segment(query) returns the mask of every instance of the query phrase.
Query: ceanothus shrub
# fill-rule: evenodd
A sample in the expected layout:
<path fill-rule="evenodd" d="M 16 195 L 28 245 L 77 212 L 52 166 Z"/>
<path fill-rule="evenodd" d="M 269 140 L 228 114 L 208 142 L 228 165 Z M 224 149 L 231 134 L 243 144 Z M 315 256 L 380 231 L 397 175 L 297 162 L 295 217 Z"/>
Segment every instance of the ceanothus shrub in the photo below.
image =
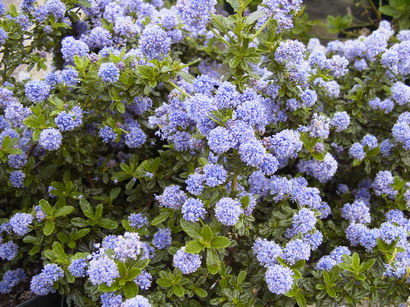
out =
<path fill-rule="evenodd" d="M 59 291 L 71 305 L 80 306 L 248 306 L 288 306 L 312 304 L 327 306 L 354 306 L 366 300 L 382 305 L 398 305 L 408 301 L 410 276 L 409 214 L 410 198 L 410 31 L 395 32 L 387 21 L 381 21 L 378 29 L 368 36 L 332 41 L 325 46 L 314 38 L 306 45 L 288 32 L 303 1 L 264 0 L 253 13 L 246 7 L 251 1 L 229 0 L 235 14 L 227 17 L 214 0 L 140 1 L 72 1 L 46 0 L 44 5 L 23 0 L 20 14 L 14 6 L 0 5 L 0 42 L 2 54 L 2 86 L 0 90 L 0 262 L 0 294 L 16 292 L 25 280 L 36 296 Z M 47 72 L 44 78 L 15 79 L 13 72 L 23 63 Z M 47 56 L 52 58 L 52 66 L 47 68 Z"/>

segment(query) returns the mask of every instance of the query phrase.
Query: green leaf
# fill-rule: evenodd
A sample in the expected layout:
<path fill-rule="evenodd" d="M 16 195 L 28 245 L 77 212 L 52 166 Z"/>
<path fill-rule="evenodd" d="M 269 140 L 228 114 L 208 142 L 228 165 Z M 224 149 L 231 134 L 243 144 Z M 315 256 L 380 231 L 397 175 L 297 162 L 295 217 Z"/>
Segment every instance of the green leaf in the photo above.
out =
<path fill-rule="evenodd" d="M 223 248 L 225 248 L 229 246 L 231 242 L 230 241 L 229 239 L 223 236 L 218 236 L 214 238 L 213 238 L 211 242 L 211 246 L 218 249 Z"/>
<path fill-rule="evenodd" d="M 94 217 L 94 210 L 90 203 L 84 198 L 83 198 L 81 199 L 80 200 L 80 205 L 81 209 L 86 217 L 90 219 L 93 219 Z"/>
<path fill-rule="evenodd" d="M 361 265 L 360 270 L 363 272 L 370 269 L 374 264 L 376 260 L 373 258 L 371 259 L 370 259 L 366 262 Z"/>
<path fill-rule="evenodd" d="M 41 249 L 41 245 L 36 245 L 32 247 L 29 252 L 29 255 L 33 256 L 34 255 L 38 253 Z"/>
<path fill-rule="evenodd" d="M 61 260 L 65 260 L 67 257 L 67 255 L 64 250 L 60 243 L 56 242 L 54 242 L 52 246 L 52 249 L 54 254 L 57 258 Z"/>
<path fill-rule="evenodd" d="M 321 153 L 317 152 L 312 152 L 311 154 L 313 158 L 319 161 L 324 161 L 324 156 L 325 158 L 326 153 L 322 152 Z"/>
<path fill-rule="evenodd" d="M 151 223 L 152 226 L 156 226 L 158 225 L 170 217 L 172 213 L 171 211 L 163 211 L 163 212 L 152 220 Z"/>
<path fill-rule="evenodd" d="M 77 227 L 83 228 L 89 226 L 89 225 L 85 219 L 80 217 L 74 217 L 76 218 L 72 218 L 70 222 L 71 222 L 71 224 Z"/>
<path fill-rule="evenodd" d="M 360 268 L 360 259 L 358 254 L 356 253 L 354 253 L 352 257 L 352 268 L 354 271 L 358 271 Z"/>
<path fill-rule="evenodd" d="M 323 284 L 316 284 L 315 288 L 316 286 L 316 289 L 321 290 L 325 290 L 326 288 L 327 287 Z"/>
<path fill-rule="evenodd" d="M 380 152 L 380 147 L 378 146 L 374 148 L 366 153 L 366 156 L 369 158 L 373 157 L 379 154 Z"/>
<path fill-rule="evenodd" d="M 197 254 L 202 251 L 205 247 L 199 240 L 194 240 L 187 243 L 185 248 L 185 252 L 193 254 Z"/>
<path fill-rule="evenodd" d="M 121 102 L 117 102 L 116 105 L 116 107 L 119 113 L 120 112 L 121 114 L 125 113 L 126 107 L 125 109 L 125 105 Z"/>
<path fill-rule="evenodd" d="M 265 12 L 261 10 L 258 10 L 252 13 L 248 16 L 247 16 L 245 20 L 245 24 L 249 25 L 264 17 L 266 14 Z"/>
<path fill-rule="evenodd" d="M 207 250 L 207 253 L 206 262 L 208 270 L 211 274 L 215 274 L 218 272 L 219 268 L 220 259 L 215 249 L 211 248 Z"/>
<path fill-rule="evenodd" d="M 208 296 L 208 294 L 206 290 L 201 288 L 196 288 L 195 286 L 194 290 L 195 294 L 200 297 L 203 298 Z"/>
<path fill-rule="evenodd" d="M 96 224 L 99 224 L 97 225 L 106 229 L 116 229 L 118 227 L 118 223 L 116 221 L 109 219 L 103 218 Z"/>
<path fill-rule="evenodd" d="M 395 9 L 392 7 L 388 5 L 384 6 L 382 6 L 377 9 L 383 14 L 389 16 L 394 16 L 400 13 Z"/>
<path fill-rule="evenodd" d="M 174 285 L 172 288 L 173 293 L 177 296 L 179 297 L 183 297 L 185 293 L 185 292 L 184 288 L 180 285 Z"/>
<path fill-rule="evenodd" d="M 135 279 L 138 275 L 140 275 L 142 271 L 141 270 L 141 269 L 135 267 L 133 268 L 127 272 L 127 280 L 131 281 Z"/>
<path fill-rule="evenodd" d="M 75 232 L 72 237 L 73 240 L 76 241 L 85 236 L 91 231 L 90 228 L 84 228 L 82 229 L 81 229 Z"/>
<path fill-rule="evenodd" d="M 119 187 L 115 187 L 117 188 L 113 188 L 110 192 L 110 198 L 113 200 L 117 198 L 121 191 L 121 188 Z"/>
<path fill-rule="evenodd" d="M 243 271 L 240 271 L 239 275 L 238 273 L 237 282 L 238 284 L 242 284 L 243 282 L 246 278 L 247 272 L 246 270 L 241 270 Z"/>
<path fill-rule="evenodd" d="M 124 278 L 127 274 L 127 268 L 125 264 L 123 262 L 119 261 L 117 263 L 117 267 L 121 277 Z"/>
<path fill-rule="evenodd" d="M 363 161 L 363 160 L 354 159 L 352 165 L 352 166 L 356 166 L 360 165 Z"/>
<path fill-rule="evenodd" d="M 139 292 L 139 288 L 138 287 L 134 281 L 128 281 L 125 285 L 123 289 L 125 297 L 127 298 L 131 298 L 135 297 L 138 293 Z"/>
<path fill-rule="evenodd" d="M 37 242 L 37 238 L 33 236 L 29 236 L 31 235 L 24 237 L 23 240 L 24 243 L 28 243 L 33 244 Z"/>
<path fill-rule="evenodd" d="M 98 220 L 102 217 L 103 211 L 103 204 L 101 203 L 102 204 L 98 204 L 95 209 L 94 220 Z"/>
<path fill-rule="evenodd" d="M 201 235 L 204 240 L 204 241 L 209 242 L 212 240 L 213 236 L 213 232 L 211 228 L 208 225 L 204 226 L 201 230 Z"/>
<path fill-rule="evenodd" d="M 163 277 L 158 279 L 156 280 L 158 281 L 156 281 L 159 286 L 167 288 L 171 286 L 172 284 L 170 279 L 169 278 L 165 278 Z"/>
<path fill-rule="evenodd" d="M 53 214 L 54 209 L 50 205 L 46 200 L 43 199 L 39 201 L 39 204 L 44 212 L 49 216 L 52 216 Z"/>
<path fill-rule="evenodd" d="M 332 288 L 326 288 L 326 292 L 329 296 L 333 298 L 336 297 L 336 291 Z"/>
<path fill-rule="evenodd" d="M 293 269 L 294 274 L 293 278 L 296 279 L 302 279 L 303 276 L 302 275 L 299 270 Z"/>
<path fill-rule="evenodd" d="M 239 0 L 226 0 L 226 2 L 228 2 L 234 10 L 236 12 L 238 12 L 240 9 L 240 5 Z"/>
<path fill-rule="evenodd" d="M 304 296 L 304 295 L 299 292 L 295 295 L 295 299 L 298 305 L 298 306 L 302 307 L 306 306 L 306 300 Z"/>
<path fill-rule="evenodd" d="M 43 230 L 43 232 L 45 236 L 49 236 L 52 232 L 53 233 L 55 226 L 53 220 L 46 220 Z"/>
<path fill-rule="evenodd" d="M 74 207 L 70 206 L 65 206 L 61 208 L 57 210 L 57 211 L 54 216 L 57 217 L 65 216 L 70 214 L 75 211 Z"/>
<path fill-rule="evenodd" d="M 186 221 L 187 220 L 181 219 L 180 222 L 180 224 L 185 233 L 187 234 L 194 239 L 202 239 L 201 233 L 201 229 L 199 225 L 195 223 Z"/>

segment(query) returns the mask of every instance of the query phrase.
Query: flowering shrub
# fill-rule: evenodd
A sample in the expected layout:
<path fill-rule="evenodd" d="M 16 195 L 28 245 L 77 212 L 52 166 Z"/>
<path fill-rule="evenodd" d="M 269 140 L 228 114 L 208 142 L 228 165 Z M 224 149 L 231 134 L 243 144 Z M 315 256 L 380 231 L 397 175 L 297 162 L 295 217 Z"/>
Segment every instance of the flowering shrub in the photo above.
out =
<path fill-rule="evenodd" d="M 0 227 L 1 293 L 12 293 L 23 280 L 29 281 L 30 289 L 37 296 L 59 291 L 72 306 L 199 306 L 208 305 L 238 306 L 355 305 L 366 299 L 381 305 L 404 303 L 410 294 L 410 247 L 409 242 L 410 168 L 410 31 L 396 32 L 383 20 L 377 30 L 365 37 L 322 45 L 314 38 L 306 45 L 287 34 L 303 1 L 264 0 L 254 12 L 246 8 L 252 0 L 229 0 L 236 14 L 217 13 L 216 0 L 177 0 L 174 5 L 167 1 L 47 0 L 44 5 L 24 0 L 20 11 L 0 5 L 3 85 L 0 89 L 0 139 L 1 223 Z M 12 73 L 22 64 L 46 70 L 46 54 L 52 55 L 53 67 L 42 80 L 16 80 Z"/>

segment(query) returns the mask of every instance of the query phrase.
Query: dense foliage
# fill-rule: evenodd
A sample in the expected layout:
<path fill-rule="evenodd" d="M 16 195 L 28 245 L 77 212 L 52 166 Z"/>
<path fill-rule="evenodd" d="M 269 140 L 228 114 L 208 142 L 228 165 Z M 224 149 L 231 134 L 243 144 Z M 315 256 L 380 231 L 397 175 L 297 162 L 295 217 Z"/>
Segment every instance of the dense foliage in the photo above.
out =
<path fill-rule="evenodd" d="M 23 281 L 29 281 L 30 290 L 37 296 L 59 291 L 72 306 L 288 306 L 312 304 L 319 306 L 353 306 L 365 300 L 381 305 L 405 303 L 409 295 L 410 269 L 409 219 L 410 197 L 410 30 L 394 31 L 386 20 L 371 35 L 321 45 L 318 39 L 311 39 L 307 46 L 289 35 L 294 17 L 301 9 L 301 0 L 265 0 L 253 10 L 248 8 L 252 0 L 228 0 L 235 13 L 229 16 L 212 0 L 145 1 L 141 0 L 47 0 L 44 5 L 24 0 L 20 11 L 0 4 L 0 43 L 2 51 L 0 101 L 0 254 L 1 268 L 0 294 L 13 293 Z M 15 80 L 12 73 L 23 64 L 46 70 L 47 56 L 52 56 L 53 66 L 44 79 Z"/>

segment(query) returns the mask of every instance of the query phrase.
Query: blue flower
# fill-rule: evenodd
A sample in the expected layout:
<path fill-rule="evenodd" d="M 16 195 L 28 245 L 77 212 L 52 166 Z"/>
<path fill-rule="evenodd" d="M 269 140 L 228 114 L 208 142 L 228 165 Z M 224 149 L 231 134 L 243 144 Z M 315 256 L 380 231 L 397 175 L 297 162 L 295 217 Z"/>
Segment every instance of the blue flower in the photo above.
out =
<path fill-rule="evenodd" d="M 18 188 L 23 188 L 24 186 L 24 180 L 26 176 L 26 174 L 19 170 L 17 170 L 10 173 L 10 182 L 13 187 Z"/>
<path fill-rule="evenodd" d="M 174 254 L 173 259 L 173 263 L 174 267 L 178 268 L 182 273 L 183 274 L 189 274 L 194 272 L 198 270 L 201 266 L 201 258 L 198 254 L 194 254 L 186 253 L 184 247 L 182 247 Z"/>
<path fill-rule="evenodd" d="M 148 60 L 161 59 L 167 55 L 170 50 L 171 45 L 171 41 L 166 32 L 157 25 L 148 24 L 143 31 L 139 41 L 141 51 L 145 56 Z"/>
<path fill-rule="evenodd" d="M 68 269 L 72 275 L 79 278 L 84 277 L 86 276 L 86 272 L 88 265 L 86 259 L 75 259 L 73 260 L 72 260 L 68 268 Z"/>
<path fill-rule="evenodd" d="M 135 214 L 137 213 L 132 213 L 134 214 L 129 215 L 128 220 L 130 226 L 136 229 L 139 229 L 149 224 L 148 218 L 142 214 L 141 213 Z"/>
<path fill-rule="evenodd" d="M 187 195 L 182 191 L 180 187 L 175 185 L 171 185 L 171 186 L 166 187 L 163 192 L 160 196 L 156 196 L 156 199 L 162 207 L 171 208 L 177 210 L 179 210 L 183 204 L 187 199 Z"/>
<path fill-rule="evenodd" d="M 302 62 L 304 55 L 306 49 L 305 48 L 304 44 L 298 41 L 294 40 L 288 40 L 286 41 L 280 42 L 279 46 L 278 47 L 275 52 L 275 58 L 278 63 L 283 64 L 294 65 L 299 64 Z"/>
<path fill-rule="evenodd" d="M 175 7 L 178 13 L 178 15 L 181 19 L 183 23 L 189 31 L 195 34 L 199 34 L 205 30 L 207 25 L 211 19 L 211 14 L 215 13 L 215 6 L 218 2 L 215 0 L 178 0 Z"/>
<path fill-rule="evenodd" d="M 275 156 L 279 159 L 295 158 L 298 156 L 298 152 L 303 148 L 303 144 L 300 140 L 300 135 L 297 131 L 285 129 L 267 139 L 268 148 L 270 149 Z"/>
<path fill-rule="evenodd" d="M 4 273 L 2 282 L 1 280 L 0 283 L 0 293 L 9 293 L 13 290 L 11 289 L 21 282 L 25 280 L 27 276 L 23 269 L 17 269 L 15 270 L 8 270 Z"/>
<path fill-rule="evenodd" d="M 58 127 L 60 131 L 64 132 L 65 131 L 70 131 L 78 127 L 82 124 L 83 111 L 80 107 L 76 106 L 69 112 L 63 111 L 58 114 L 55 119 L 55 122 Z"/>
<path fill-rule="evenodd" d="M 250 166 L 257 167 L 263 163 L 266 153 L 266 151 L 264 147 L 261 142 L 255 139 L 251 140 L 249 140 L 249 141 L 240 145 L 239 149 L 239 153 L 241 160 Z"/>
<path fill-rule="evenodd" d="M 234 144 L 233 139 L 233 137 L 227 129 L 223 127 L 218 127 L 216 128 L 211 130 L 208 135 L 207 137 L 209 146 L 215 153 L 220 154 L 227 152 L 230 148 L 232 148 Z"/>
<path fill-rule="evenodd" d="M 120 295 L 115 295 L 115 293 L 111 292 L 105 292 L 100 296 L 101 302 L 101 307 L 113 307 L 113 306 L 117 307 L 121 305 L 122 303 L 122 296 Z"/>
<path fill-rule="evenodd" d="M 132 126 L 127 134 L 125 134 L 125 144 L 130 148 L 140 148 L 145 142 L 147 137 L 143 130 L 140 127 L 136 126 Z"/>
<path fill-rule="evenodd" d="M 52 15 L 58 20 L 62 20 L 64 16 L 66 11 L 66 7 L 64 3 L 59 0 L 47 0 L 44 7 L 45 7 L 45 11 L 46 11 L 48 15 Z"/>
<path fill-rule="evenodd" d="M 171 245 L 172 241 L 171 233 L 171 229 L 167 228 L 162 228 L 164 229 L 160 229 L 154 234 L 153 238 L 152 243 L 157 249 L 165 249 L 169 247 Z"/>
<path fill-rule="evenodd" d="M 106 284 L 110 287 L 115 280 L 115 279 L 120 276 L 116 262 L 106 256 L 95 258 L 89 262 L 89 266 L 87 272 L 90 281 L 93 285 L 97 285 Z"/>
<path fill-rule="evenodd" d="M 282 256 L 283 252 L 281 247 L 273 241 L 269 241 L 265 239 L 258 238 L 255 242 L 252 249 L 254 254 L 255 254 L 257 259 L 260 264 L 268 268 L 278 263 L 276 259 Z"/>
<path fill-rule="evenodd" d="M 342 217 L 348 220 L 353 223 L 359 223 L 363 224 L 371 222 L 370 209 L 363 201 L 356 201 L 352 203 L 354 204 L 345 203 L 342 209 Z"/>
<path fill-rule="evenodd" d="M 205 176 L 202 174 L 192 174 L 190 175 L 189 175 L 185 182 L 186 183 L 188 192 L 189 192 L 194 195 L 200 195 L 202 192 L 204 188 L 204 186 Z"/>
<path fill-rule="evenodd" d="M 293 277 L 294 273 L 290 268 L 277 264 L 276 264 L 268 268 L 265 275 L 266 282 L 269 290 L 273 293 L 278 295 L 287 293 L 292 289 L 293 283 Z"/>
<path fill-rule="evenodd" d="M 51 88 L 50 87 L 45 81 L 41 80 L 31 80 L 25 84 L 25 93 L 27 97 L 30 101 L 35 103 L 40 102 L 42 102 L 47 99 L 50 93 Z"/>
<path fill-rule="evenodd" d="M 363 146 L 367 146 L 370 150 L 377 147 L 378 146 L 378 142 L 376 137 L 370 134 L 368 134 L 364 136 L 361 142 L 361 143 Z"/>
<path fill-rule="evenodd" d="M 182 207 L 182 210 L 183 218 L 188 221 L 192 222 L 196 222 L 204 218 L 207 212 L 204 206 L 204 203 L 200 200 L 192 198 L 188 198 L 185 202 Z"/>
<path fill-rule="evenodd" d="M 9 261 L 13 260 L 17 255 L 18 251 L 18 245 L 11 241 L 8 241 L 8 242 L 0 244 L 0 259 L 3 259 Z M 4 225 L 3 223 L 2 227 Z"/>
<path fill-rule="evenodd" d="M 61 133 L 58 129 L 52 128 L 48 128 L 43 130 L 42 130 L 39 137 L 39 144 L 45 149 L 49 151 L 53 151 L 59 149 L 62 143 L 62 137 Z"/>
<path fill-rule="evenodd" d="M 83 41 L 77 40 L 71 36 L 67 37 L 65 37 L 62 41 L 62 46 L 61 50 L 62 56 L 65 61 L 69 63 L 73 63 L 74 60 L 74 56 L 78 56 L 80 57 L 88 55 L 89 49 L 89 48 L 86 43 L 82 42 Z"/>
<path fill-rule="evenodd" d="M 128 258 L 136 260 L 141 253 L 143 248 L 142 243 L 140 240 L 139 234 L 134 232 L 125 232 L 124 235 L 117 236 L 113 250 L 115 259 L 119 259 L 122 262 L 126 262 Z"/>
<path fill-rule="evenodd" d="M 311 248 L 310 250 L 310 245 L 306 243 L 303 240 L 299 239 L 295 239 L 297 240 L 292 240 L 287 243 L 284 249 L 283 258 L 283 259 L 291 265 L 295 264 L 298 261 L 303 259 L 304 260 L 308 260 L 310 256 Z"/>
<path fill-rule="evenodd" d="M 222 223 L 223 225 L 228 226 L 233 226 L 239 221 L 239 217 L 242 213 L 243 215 L 243 210 L 241 206 L 241 203 L 228 197 L 224 197 L 217 202 L 215 206 L 215 215 L 218 221 Z"/>
<path fill-rule="evenodd" d="M 151 287 L 152 279 L 153 279 L 151 274 L 145 271 L 142 271 L 142 273 L 138 275 L 134 281 L 142 290 L 147 290 Z"/>
<path fill-rule="evenodd" d="M 350 117 L 347 112 L 336 112 L 333 117 L 330 123 L 330 125 L 334 127 L 337 132 L 343 131 L 343 130 L 347 129 L 350 123 Z"/>
<path fill-rule="evenodd" d="M 0 28 L 0 46 L 4 45 L 6 42 L 8 38 L 8 35 L 6 31 L 1 27 Z"/>
<path fill-rule="evenodd" d="M 25 213 L 17 213 L 10 218 L 10 224 L 12 228 L 13 232 L 21 236 L 25 235 L 29 230 L 29 225 L 33 222 L 34 218 L 31 214 Z"/>
<path fill-rule="evenodd" d="M 111 127 L 105 126 L 99 130 L 99 135 L 102 139 L 104 143 L 108 143 L 113 141 L 116 139 L 117 135 Z"/>
<path fill-rule="evenodd" d="M 384 194 L 388 195 L 390 198 L 394 198 L 397 193 L 398 192 L 393 189 L 392 185 L 394 182 L 394 178 L 391 172 L 389 171 L 379 171 L 377 174 L 375 179 L 372 185 L 372 187 L 376 195 L 380 196 Z"/>
<path fill-rule="evenodd" d="M 363 145 L 359 143 L 353 143 L 349 150 L 349 156 L 353 158 L 361 161 L 362 160 L 366 157 L 366 154 L 365 154 Z"/>
<path fill-rule="evenodd" d="M 287 237 L 291 237 L 300 233 L 304 234 L 312 230 L 315 226 L 316 222 L 316 218 L 315 214 L 316 213 L 311 210 L 306 208 L 303 208 L 293 215 L 292 220 L 292 228 L 290 229 L 286 232 Z"/>
<path fill-rule="evenodd" d="M 103 81 L 111 83 L 114 83 L 119 80 L 120 73 L 118 68 L 117 67 L 114 63 L 108 62 L 109 63 L 105 63 L 101 64 L 100 69 L 99 67 L 98 75 Z"/>
<path fill-rule="evenodd" d="M 219 185 L 224 184 L 227 178 L 227 172 L 222 165 L 214 164 L 208 164 L 203 167 L 204 174 L 204 179 L 207 186 L 211 187 L 215 187 Z"/>
<path fill-rule="evenodd" d="M 30 288 L 31 291 L 38 295 L 47 295 L 48 293 L 55 292 L 55 289 L 53 288 L 53 284 L 64 276 L 64 272 L 58 265 L 54 264 L 48 264 L 44 266 L 44 267 L 41 273 L 33 277 L 31 281 Z"/>
<path fill-rule="evenodd" d="M 148 299 L 140 295 L 138 295 L 133 298 L 128 299 L 121 304 L 121 307 L 151 307 L 151 304 L 150 304 Z"/>

